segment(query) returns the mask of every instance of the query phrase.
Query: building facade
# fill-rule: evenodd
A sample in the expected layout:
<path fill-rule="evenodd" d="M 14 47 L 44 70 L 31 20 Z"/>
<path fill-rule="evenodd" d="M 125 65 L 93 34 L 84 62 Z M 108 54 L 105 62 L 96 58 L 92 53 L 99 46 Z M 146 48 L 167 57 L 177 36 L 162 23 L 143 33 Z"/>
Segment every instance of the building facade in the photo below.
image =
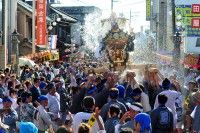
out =
<path fill-rule="evenodd" d="M 64 12 L 56 8 L 51 6 L 50 3 L 54 1 L 48 1 L 47 4 L 47 18 L 46 16 L 47 22 L 47 43 L 51 43 L 50 42 L 52 36 L 56 36 L 57 40 L 56 43 L 57 47 L 55 47 L 59 50 L 60 56 L 61 57 L 63 56 L 65 48 L 65 44 L 68 43 L 70 44 L 71 42 L 71 35 L 70 33 L 72 25 L 76 23 L 77 22 L 76 18 L 72 17 Z M 18 28 L 18 32 L 22 35 L 20 39 L 21 40 L 20 47 L 21 47 L 20 52 L 22 54 L 27 54 L 27 52 L 22 52 L 25 51 L 31 48 L 32 40 L 32 5 L 31 7 L 32 3 L 31 1 L 25 2 L 27 1 L 20 1 L 22 0 L 18 1 L 18 22 L 19 20 Z M 38 48 L 38 46 L 36 46 L 36 50 L 42 48 Z M 47 49 L 50 49 L 49 45 L 48 47 L 47 45 Z M 28 51 L 31 52 L 31 50 Z"/>
<path fill-rule="evenodd" d="M 13 47 L 12 42 L 12 33 L 16 27 L 17 22 L 16 17 L 17 12 L 16 10 L 17 0 L 1 0 L 0 3 L 1 10 L 0 15 L 2 21 L 1 22 L 1 27 L 0 50 L 0 68 L 2 69 L 6 68 L 6 65 L 11 63 L 12 57 L 11 55 L 13 54 L 12 51 Z"/>
<path fill-rule="evenodd" d="M 160 59 L 159 62 L 163 62 L 160 64 L 169 65 L 173 65 L 173 60 L 174 48 L 173 35 L 174 37 L 173 28 L 173 16 L 172 11 L 173 5 L 172 1 L 174 0 L 151 0 L 151 8 L 150 27 L 150 31 L 155 37 L 155 44 L 157 51 L 158 59 Z"/>
<path fill-rule="evenodd" d="M 76 18 L 77 19 L 77 23 L 73 25 L 72 26 L 71 31 L 71 35 L 72 43 L 78 44 L 79 45 L 83 45 L 84 43 L 82 35 L 84 33 L 83 28 L 83 27 L 85 24 L 85 18 L 88 14 L 97 13 L 101 15 L 101 10 L 99 8 L 92 6 L 78 6 L 68 7 L 66 6 L 62 7 L 58 6 L 60 7 L 55 7 L 70 15 Z"/>

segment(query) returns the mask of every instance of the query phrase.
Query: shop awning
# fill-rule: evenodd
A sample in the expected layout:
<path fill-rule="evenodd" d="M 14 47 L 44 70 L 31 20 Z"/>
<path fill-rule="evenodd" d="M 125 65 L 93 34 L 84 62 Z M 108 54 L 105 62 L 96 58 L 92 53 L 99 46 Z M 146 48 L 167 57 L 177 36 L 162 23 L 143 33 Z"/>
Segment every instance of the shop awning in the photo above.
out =
<path fill-rule="evenodd" d="M 168 55 L 159 53 L 156 53 L 157 57 L 161 60 L 168 62 L 172 62 L 173 60 L 173 59 L 172 55 Z"/>
<path fill-rule="evenodd" d="M 63 17 L 62 18 L 66 21 L 75 23 L 76 21 L 77 23 L 77 20 L 71 16 L 60 10 L 55 8 L 55 7 L 50 6 L 49 8 L 59 15 Z"/>

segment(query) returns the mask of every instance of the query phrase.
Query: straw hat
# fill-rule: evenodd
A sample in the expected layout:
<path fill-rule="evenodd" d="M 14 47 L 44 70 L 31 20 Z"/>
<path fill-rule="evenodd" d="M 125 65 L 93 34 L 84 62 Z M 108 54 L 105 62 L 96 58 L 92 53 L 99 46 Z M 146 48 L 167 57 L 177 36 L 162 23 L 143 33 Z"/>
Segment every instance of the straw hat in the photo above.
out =
<path fill-rule="evenodd" d="M 193 97 L 196 101 L 200 102 L 200 91 L 197 91 L 193 96 Z"/>

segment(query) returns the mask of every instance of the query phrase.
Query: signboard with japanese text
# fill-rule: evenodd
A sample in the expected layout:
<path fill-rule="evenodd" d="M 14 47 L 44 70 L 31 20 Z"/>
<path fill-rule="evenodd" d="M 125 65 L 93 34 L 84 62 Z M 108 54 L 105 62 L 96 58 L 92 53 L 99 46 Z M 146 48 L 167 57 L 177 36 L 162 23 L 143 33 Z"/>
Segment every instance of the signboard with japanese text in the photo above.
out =
<path fill-rule="evenodd" d="M 192 18 L 192 28 L 200 28 L 200 18 Z"/>
<path fill-rule="evenodd" d="M 192 5 L 176 5 L 176 17 L 179 16 L 181 16 L 181 23 L 182 25 L 185 29 L 185 36 L 192 37 L 200 37 L 200 30 L 198 28 L 197 21 L 194 19 L 200 18 L 200 14 L 196 14 L 192 12 Z M 194 22 L 193 20 L 195 20 L 195 24 Z"/>
<path fill-rule="evenodd" d="M 40 45 L 46 45 L 47 40 L 46 37 L 46 0 L 37 0 L 37 9 L 36 13 L 37 11 L 36 22 L 37 26 L 36 31 L 36 37 L 37 41 L 36 41 L 37 43 L 35 44 Z"/>
<path fill-rule="evenodd" d="M 200 4 L 192 4 L 192 13 L 195 14 L 200 14 Z"/>
<path fill-rule="evenodd" d="M 146 21 L 150 21 L 151 15 L 151 0 L 146 0 Z"/>

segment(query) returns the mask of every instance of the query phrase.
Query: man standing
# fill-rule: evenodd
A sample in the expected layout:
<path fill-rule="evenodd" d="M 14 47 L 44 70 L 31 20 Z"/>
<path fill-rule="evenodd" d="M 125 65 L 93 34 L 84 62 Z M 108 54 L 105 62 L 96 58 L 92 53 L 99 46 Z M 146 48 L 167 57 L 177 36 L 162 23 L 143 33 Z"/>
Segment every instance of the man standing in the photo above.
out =
<path fill-rule="evenodd" d="M 118 89 L 114 88 L 112 88 L 109 92 L 109 94 L 110 102 L 106 103 L 101 109 L 101 110 L 100 114 L 104 121 L 105 122 L 107 120 L 108 116 L 108 114 L 110 106 L 111 105 L 113 104 L 118 105 L 118 106 L 122 112 L 123 115 L 126 111 L 126 109 L 125 105 L 117 100 L 119 95 L 119 93 Z"/>
<path fill-rule="evenodd" d="M 174 129 L 176 128 L 177 120 L 177 115 L 176 108 L 175 104 L 176 100 L 180 95 L 177 91 L 171 90 L 170 91 L 171 86 L 171 82 L 166 78 L 167 79 L 164 79 L 162 83 L 162 88 L 165 90 L 159 94 L 161 94 L 165 95 L 168 99 L 166 103 L 166 106 L 172 110 L 174 122 Z M 155 109 L 159 106 L 158 101 L 158 96 L 157 94 L 156 100 L 154 105 L 154 109 Z"/>
<path fill-rule="evenodd" d="M 3 109 L 1 111 L 1 118 L 3 123 L 9 126 L 9 133 L 15 133 L 16 131 L 16 122 L 18 118 L 17 112 L 13 109 L 11 108 L 12 102 L 10 98 L 6 97 L 4 98 L 3 99 Z"/>
<path fill-rule="evenodd" d="M 92 117 L 95 107 L 95 102 L 94 98 L 90 96 L 86 96 L 83 101 L 83 105 L 84 111 L 82 112 L 78 112 L 80 113 L 75 114 L 73 121 L 73 127 L 74 133 L 78 133 L 78 128 L 81 123 L 87 123 L 88 125 L 88 121 L 89 123 L 91 117 Z M 91 127 L 91 133 L 96 133 L 101 130 L 101 126 L 102 127 L 104 128 L 104 124 L 102 119 L 101 116 L 98 116 L 98 120 L 96 117 L 96 120 L 92 121 L 94 122 Z"/>
<path fill-rule="evenodd" d="M 195 108 L 191 114 L 192 120 L 192 131 L 195 133 L 199 133 L 200 131 L 200 91 L 196 92 L 193 96 L 193 97 L 195 101 L 196 107 Z"/>
<path fill-rule="evenodd" d="M 165 105 L 168 99 L 165 95 L 161 94 L 159 95 L 158 96 L 158 100 L 159 106 L 155 109 L 152 111 L 150 116 L 151 116 L 152 132 L 155 133 L 169 133 L 173 132 L 173 115 L 171 109 L 167 108 Z"/>
<path fill-rule="evenodd" d="M 119 133 L 121 129 L 125 128 L 129 128 L 133 130 L 134 130 L 134 117 L 139 113 L 143 112 L 143 108 L 141 104 L 139 103 L 135 103 L 131 104 L 128 104 L 129 108 L 129 111 L 128 111 L 124 114 L 120 120 L 120 123 L 115 126 L 115 133 Z"/>
<path fill-rule="evenodd" d="M 0 98 L 3 98 L 5 93 L 5 89 L 3 85 L 3 77 L 5 76 L 1 75 L 0 76 Z"/>
<path fill-rule="evenodd" d="M 55 82 L 57 82 L 55 86 L 56 86 L 58 94 L 60 95 L 60 109 L 61 119 L 63 123 L 65 122 L 67 113 L 68 113 L 69 107 L 68 103 L 69 99 L 69 97 L 67 91 L 63 86 L 64 83 L 61 82 L 60 79 L 57 81 Z"/>
<path fill-rule="evenodd" d="M 105 123 L 105 127 L 106 133 L 114 133 L 115 131 L 115 126 L 119 123 L 120 109 L 117 105 L 114 104 L 110 106 L 109 111 L 109 117 Z"/>
<path fill-rule="evenodd" d="M 21 95 L 22 100 L 22 104 L 19 108 L 20 112 L 19 115 L 21 116 L 19 116 L 21 121 L 26 122 L 33 122 L 34 120 L 34 116 L 37 111 L 36 112 L 36 108 L 33 108 L 35 107 L 31 104 L 32 100 L 32 94 L 28 92 L 23 92 Z"/>
<path fill-rule="evenodd" d="M 45 95 L 41 95 L 38 99 L 38 100 L 40 103 L 41 104 L 37 107 L 38 111 L 38 114 L 36 119 L 36 123 L 35 124 L 37 125 L 38 129 L 38 133 L 45 133 L 46 130 L 52 126 L 55 126 L 55 124 L 53 124 L 52 120 L 51 122 L 51 118 L 50 116 L 46 110 L 46 109 L 44 108 L 48 106 L 48 99 Z M 55 128 L 57 127 L 53 127 Z"/>
<path fill-rule="evenodd" d="M 49 83 L 47 86 L 48 92 L 48 94 L 46 95 L 48 99 L 48 106 L 49 112 L 53 114 L 53 120 L 58 120 L 56 119 L 60 118 L 60 114 L 59 116 L 60 110 L 60 95 L 56 92 L 56 88 L 54 84 L 53 83 Z"/>
<path fill-rule="evenodd" d="M 37 102 L 38 97 L 41 95 L 39 87 L 40 84 L 40 80 L 38 78 L 34 78 L 34 79 L 33 83 L 34 81 L 32 88 L 31 86 L 30 91 L 32 94 L 32 101 L 34 106 L 37 106 L 36 102 Z"/>

